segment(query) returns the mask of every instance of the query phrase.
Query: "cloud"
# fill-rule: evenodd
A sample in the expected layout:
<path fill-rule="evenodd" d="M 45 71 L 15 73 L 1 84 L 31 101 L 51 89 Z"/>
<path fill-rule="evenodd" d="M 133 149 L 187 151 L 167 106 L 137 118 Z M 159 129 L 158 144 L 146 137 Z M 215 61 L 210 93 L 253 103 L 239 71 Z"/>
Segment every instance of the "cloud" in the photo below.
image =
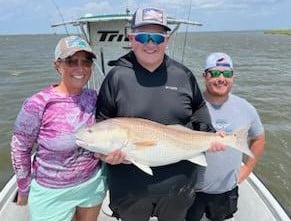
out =
<path fill-rule="evenodd" d="M 81 17 L 89 13 L 95 15 L 124 13 L 128 6 L 132 14 L 138 7 L 145 6 L 152 6 L 165 9 L 168 15 L 178 18 L 196 20 L 205 24 L 204 29 L 214 27 L 218 30 L 225 30 L 223 27 L 239 29 L 253 27 L 255 19 L 258 26 L 266 27 L 271 26 L 273 27 L 290 26 L 290 18 L 288 9 L 290 9 L 290 0 L 158 0 L 130 0 L 126 1 L 122 0 L 104 0 L 100 1 L 86 0 L 76 0 L 72 1 L 62 0 L 4 0 L 0 0 L 0 25 L 1 33 L 37 33 L 50 32 L 50 25 L 61 22 L 63 17 L 65 21 L 67 21 Z M 56 9 L 59 8 L 60 12 Z"/>
<path fill-rule="evenodd" d="M 10 5 L 23 4 L 24 1 L 18 0 L 10 0 L 8 1 L 4 0 L 0 0 L 0 4 L 2 8 L 4 6 L 5 7 Z"/>
<path fill-rule="evenodd" d="M 84 15 L 89 13 L 94 14 L 98 14 L 105 11 L 108 11 L 109 7 L 109 4 L 106 2 L 102 2 L 97 4 L 96 2 L 88 2 L 83 5 L 78 6 L 74 7 L 68 7 L 68 6 L 60 8 L 61 12 L 62 12 L 64 17 L 72 19 L 73 18 L 78 18 L 83 16 Z"/>
<path fill-rule="evenodd" d="M 0 10 L 0 14 L 2 17 L 2 19 L 7 18 L 7 20 L 11 19 L 15 20 L 16 19 L 21 19 L 25 18 L 38 16 L 41 17 L 45 13 L 43 12 L 47 12 L 47 5 L 42 2 L 43 1 L 33 0 L 10 0 L 8 1 L 0 0 L 0 6 L 1 4 Z"/>
<path fill-rule="evenodd" d="M 239 8 L 237 7 L 250 8 L 254 6 L 254 5 L 264 7 L 268 7 L 271 5 L 277 4 L 282 2 L 289 1 L 287 0 L 234 0 L 191 0 L 186 1 L 184 0 L 160 0 L 159 3 L 162 7 L 172 8 L 175 7 L 189 7 L 191 2 L 192 9 L 207 9 L 211 8 L 215 9 L 226 8 Z M 151 0 L 146 3 L 143 4 L 149 5 L 156 4 L 156 0 Z"/>

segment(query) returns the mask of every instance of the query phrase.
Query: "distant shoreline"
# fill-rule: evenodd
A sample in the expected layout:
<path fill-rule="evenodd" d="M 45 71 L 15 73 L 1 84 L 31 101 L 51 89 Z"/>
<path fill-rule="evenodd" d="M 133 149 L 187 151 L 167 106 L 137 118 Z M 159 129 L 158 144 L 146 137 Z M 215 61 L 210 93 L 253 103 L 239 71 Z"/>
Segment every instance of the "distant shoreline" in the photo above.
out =
<path fill-rule="evenodd" d="M 3 33 L 5 34 L 0 33 L 0 37 L 18 36 L 53 36 L 51 35 L 60 36 L 66 36 L 69 34 L 63 33 L 15 33 L 9 34 Z M 193 30 L 191 31 L 187 31 L 190 33 L 227 33 L 236 32 L 234 33 L 243 32 L 264 32 L 264 30 L 226 30 L 220 31 L 216 30 L 206 31 Z M 70 33 L 70 35 L 80 35 L 80 33 Z M 183 31 L 179 31 L 176 33 L 186 33 Z"/>
<path fill-rule="evenodd" d="M 203 31 L 195 30 L 189 31 L 189 33 L 219 33 L 244 32 L 262 32 L 265 34 L 276 34 L 287 35 L 291 35 L 291 29 L 281 29 L 267 30 L 261 29 L 251 30 L 245 29 L 247 30 L 224 30 L 220 31 L 216 30 L 207 30 Z M 58 36 L 65 36 L 68 34 L 64 33 L 11 33 L 13 34 L 0 33 L 0 37 L 15 36 L 49 36 L 53 35 Z M 70 33 L 70 35 L 80 35 L 80 33 Z M 179 31 L 181 32 L 176 32 L 179 33 L 184 33 L 184 31 Z"/>
<path fill-rule="evenodd" d="M 283 29 L 279 30 L 269 30 L 263 32 L 266 34 L 276 34 L 287 35 L 291 35 L 291 29 Z"/>

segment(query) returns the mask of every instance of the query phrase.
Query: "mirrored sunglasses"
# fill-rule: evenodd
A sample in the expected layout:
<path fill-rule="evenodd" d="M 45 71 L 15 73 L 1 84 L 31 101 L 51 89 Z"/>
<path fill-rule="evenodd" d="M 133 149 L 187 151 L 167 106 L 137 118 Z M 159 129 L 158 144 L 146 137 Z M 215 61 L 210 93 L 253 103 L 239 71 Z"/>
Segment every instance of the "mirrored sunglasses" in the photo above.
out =
<path fill-rule="evenodd" d="M 231 70 L 226 70 L 222 71 L 218 70 L 207 70 L 207 74 L 208 72 L 212 78 L 216 78 L 220 76 L 221 74 L 226 78 L 231 78 L 233 75 L 233 71 Z"/>
<path fill-rule="evenodd" d="M 152 41 L 152 43 L 158 45 L 164 42 L 166 37 L 167 36 L 159 33 L 153 33 L 141 32 L 139 33 L 135 33 L 134 36 L 135 41 L 136 41 L 140 43 L 145 44 L 149 42 L 150 41 Z"/>

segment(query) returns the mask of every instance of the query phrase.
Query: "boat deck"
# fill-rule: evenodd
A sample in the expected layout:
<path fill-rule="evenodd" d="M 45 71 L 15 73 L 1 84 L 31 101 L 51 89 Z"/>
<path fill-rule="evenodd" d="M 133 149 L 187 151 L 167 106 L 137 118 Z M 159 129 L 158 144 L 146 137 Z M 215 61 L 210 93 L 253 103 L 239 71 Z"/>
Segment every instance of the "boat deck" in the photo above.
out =
<path fill-rule="evenodd" d="M 277 201 L 261 182 L 258 179 L 254 174 L 251 174 L 247 181 L 240 185 L 239 192 L 239 196 L 240 194 L 238 205 L 239 211 L 235 215 L 235 221 L 290 221 L 290 217 L 286 213 Z M 13 201 L 15 197 L 16 193 L 16 180 L 14 176 L 8 183 L 5 187 L 0 193 L 0 221 L 29 221 L 29 215 L 27 206 L 17 206 Z M 103 203 L 99 218 L 98 217 L 97 221 L 117 221 L 117 219 L 110 216 L 112 212 L 108 207 L 108 194 Z M 158 221 L 156 217 L 150 219 L 150 221 Z"/>

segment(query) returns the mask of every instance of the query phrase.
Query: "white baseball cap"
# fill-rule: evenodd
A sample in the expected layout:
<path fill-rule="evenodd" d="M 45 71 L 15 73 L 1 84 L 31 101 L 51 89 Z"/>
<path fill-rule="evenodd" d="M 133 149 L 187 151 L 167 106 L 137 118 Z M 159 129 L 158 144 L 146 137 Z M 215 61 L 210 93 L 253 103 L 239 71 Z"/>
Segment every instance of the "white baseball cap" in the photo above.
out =
<path fill-rule="evenodd" d="M 206 70 L 210 68 L 222 66 L 223 67 L 231 67 L 229 68 L 233 69 L 233 64 L 232 60 L 229 55 L 228 55 L 224 53 L 219 52 L 215 52 L 213 53 L 212 53 L 206 58 L 204 70 Z"/>

